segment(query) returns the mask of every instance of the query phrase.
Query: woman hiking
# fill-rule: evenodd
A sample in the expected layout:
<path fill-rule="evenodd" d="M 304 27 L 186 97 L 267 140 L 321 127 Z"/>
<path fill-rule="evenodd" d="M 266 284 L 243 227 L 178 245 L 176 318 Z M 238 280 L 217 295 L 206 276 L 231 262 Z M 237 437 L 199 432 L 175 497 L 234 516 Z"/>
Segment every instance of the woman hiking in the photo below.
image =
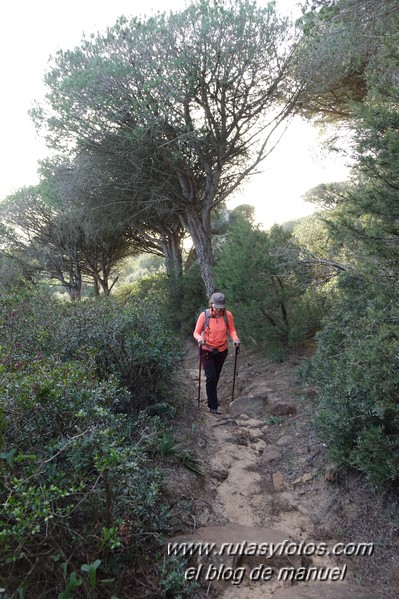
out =
<path fill-rule="evenodd" d="M 204 369 L 206 380 L 206 389 L 208 405 L 210 412 L 214 414 L 220 414 L 218 407 L 217 386 L 223 365 L 228 353 L 228 335 L 232 338 L 235 347 L 238 348 L 240 343 L 235 327 L 232 313 L 226 309 L 226 303 L 224 293 L 216 292 L 210 297 L 209 304 L 209 309 L 201 313 L 197 321 L 193 336 L 197 340 L 199 347 L 201 364 Z"/>

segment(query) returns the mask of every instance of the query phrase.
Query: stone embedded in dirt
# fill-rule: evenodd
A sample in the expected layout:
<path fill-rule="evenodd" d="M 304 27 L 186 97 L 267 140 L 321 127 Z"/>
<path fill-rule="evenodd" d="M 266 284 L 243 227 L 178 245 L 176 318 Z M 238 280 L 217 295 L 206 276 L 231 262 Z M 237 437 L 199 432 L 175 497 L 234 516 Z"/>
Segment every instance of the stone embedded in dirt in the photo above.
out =
<path fill-rule="evenodd" d="M 276 446 L 282 446 L 291 444 L 293 441 L 293 437 L 290 435 L 284 435 L 278 439 L 276 444 L 278 445 Z"/>
<path fill-rule="evenodd" d="M 300 583 L 288 588 L 278 588 L 273 595 L 273 599 L 321 599 L 319 598 L 328 599 L 375 599 L 375 595 L 366 589 L 350 584 L 334 582 L 329 583 L 325 582 L 313 582 L 309 583 Z"/>
<path fill-rule="evenodd" d="M 244 414 L 252 418 L 259 418 L 267 416 L 267 407 L 268 401 L 266 396 L 256 395 L 249 395 L 240 397 L 230 403 L 229 409 L 230 413 L 233 417 L 240 416 Z"/>
<path fill-rule="evenodd" d="M 269 413 L 273 416 L 284 416 L 296 414 L 297 411 L 296 406 L 287 402 L 276 402 L 271 405 L 269 409 Z"/>
<path fill-rule="evenodd" d="M 246 428 L 261 428 L 265 426 L 265 421 L 263 420 L 252 418 L 248 418 L 248 417 L 244 419 L 243 424 Z M 238 419 L 237 424 L 239 424 L 240 419 Z"/>
<path fill-rule="evenodd" d="M 284 478 L 282 473 L 281 472 L 277 472 L 272 475 L 273 484 L 275 491 L 280 492 L 284 491 L 286 487 Z"/>
<path fill-rule="evenodd" d="M 220 418 L 214 419 L 211 421 L 210 426 L 211 428 L 230 427 L 236 426 L 236 423 L 234 419 L 229 417 L 222 414 Z"/>
<path fill-rule="evenodd" d="M 235 423 L 238 427 L 247 428 L 247 423 L 250 419 L 251 420 L 246 414 L 243 414 L 238 417 L 234 418 L 234 421 Z"/>
<path fill-rule="evenodd" d="M 272 449 L 269 446 L 264 453 L 262 457 L 262 464 L 266 464 L 272 461 L 281 457 L 281 453 L 279 451 Z"/>
<path fill-rule="evenodd" d="M 220 469 L 214 469 L 210 471 L 210 477 L 222 482 L 227 479 L 229 474 L 228 470 L 222 468 Z"/>
<path fill-rule="evenodd" d="M 336 464 L 327 464 L 326 468 L 325 469 L 325 475 L 324 477 L 326 481 L 333 482 L 337 480 L 338 472 L 338 468 Z"/>
<path fill-rule="evenodd" d="M 257 439 L 251 446 L 255 451 L 261 454 L 263 454 L 265 449 L 267 446 L 266 442 L 262 439 Z"/>
<path fill-rule="evenodd" d="M 304 483 L 309 482 L 311 481 L 313 477 L 311 473 L 306 473 L 302 475 L 302 480 Z"/>
<path fill-rule="evenodd" d="M 292 484 L 295 486 L 297 486 L 303 483 L 303 481 L 302 477 L 295 479 Z"/>
<path fill-rule="evenodd" d="M 247 422 L 247 421 L 251 419 L 250 418 L 247 414 L 243 413 L 244 414 L 240 414 L 240 420 Z M 238 425 L 238 420 L 237 423 Z"/>
<path fill-rule="evenodd" d="M 248 445 L 248 444 L 251 440 L 251 436 L 248 430 L 244 429 L 239 429 L 235 431 L 234 432 L 234 441 L 239 445 Z"/>
<path fill-rule="evenodd" d="M 264 431 L 263 431 L 260 429 L 249 428 L 247 431 L 248 432 L 251 439 L 251 440 L 255 441 L 259 439 L 263 439 L 264 437 Z"/>

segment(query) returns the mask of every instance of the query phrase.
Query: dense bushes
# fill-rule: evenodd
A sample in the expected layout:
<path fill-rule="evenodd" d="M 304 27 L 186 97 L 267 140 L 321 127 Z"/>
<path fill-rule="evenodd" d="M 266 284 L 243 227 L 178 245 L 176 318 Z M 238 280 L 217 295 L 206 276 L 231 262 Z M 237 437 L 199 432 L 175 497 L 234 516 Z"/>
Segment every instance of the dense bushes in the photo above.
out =
<path fill-rule="evenodd" d="M 0 329 L 7 348 L 5 359 L 9 362 L 37 355 L 58 355 L 63 360 L 79 359 L 92 356 L 96 365 L 98 378 L 105 379 L 112 374 L 130 391 L 129 410 L 133 411 L 164 399 L 171 381 L 174 366 L 180 357 L 178 339 L 167 330 L 160 316 L 156 301 L 140 299 L 133 296 L 120 303 L 107 298 L 80 302 L 73 304 L 56 302 L 47 290 L 39 290 L 35 293 L 23 288 L 16 294 L 0 299 Z"/>
<path fill-rule="evenodd" d="M 130 392 L 129 410 L 134 411 L 165 399 L 172 376 L 173 368 L 179 359 L 177 339 L 168 332 L 159 317 L 155 304 L 149 301 L 136 302 L 132 300 L 121 309 L 117 309 L 117 303 L 106 301 L 89 309 L 83 304 L 77 307 L 71 322 L 63 321 L 69 328 L 68 341 L 62 353 L 74 356 L 87 349 L 94 352 L 98 375 L 102 378 L 106 378 L 111 374 L 116 375 L 118 379 Z"/>
<path fill-rule="evenodd" d="M 168 401 L 173 411 L 171 388 L 174 366 L 179 355 L 176 341 L 161 323 L 154 303 L 129 300 L 123 306 L 110 300 L 82 302 L 74 305 L 58 302 L 44 289 L 28 290 L 23 288 L 0 298 L 0 322 L 2 341 L 0 357 L 0 386 L 2 390 L 0 417 L 0 492 L 2 507 L 0 526 L 1 557 L 0 562 L 1 583 L 9 597 L 89 597 L 134 596 L 136 585 L 150 577 L 155 589 L 162 586 L 163 559 L 156 565 L 163 545 L 163 535 L 170 532 L 169 511 L 162 497 L 162 459 L 177 459 L 196 470 L 196 463 L 185 449 L 159 453 L 166 439 L 172 445 L 170 429 L 154 412 Z"/>
<path fill-rule="evenodd" d="M 89 595 L 89 580 L 80 571 L 82 565 L 101 559 L 96 590 L 105 594 L 107 589 L 117 591 L 119 573 L 124 570 L 130 571 L 136 562 L 142 561 L 145 547 L 149 548 L 149 535 L 157 536 L 168 529 L 166 507 L 162 506 L 160 490 L 161 472 L 152 459 L 154 441 L 161 429 L 160 423 L 153 419 L 134 422 L 125 415 L 113 413 L 115 402 L 126 399 L 127 393 L 113 380 L 99 382 L 88 363 L 62 362 L 56 358 L 36 360 L 1 375 L 1 384 L 5 391 L 2 416 L 3 430 L 2 527 L 1 531 L 3 584 L 10 593 L 17 588 L 26 588 L 29 597 L 41 597 L 44 590 L 53 597 L 65 590 L 70 576 L 75 572 Z M 159 549 L 154 539 L 150 544 L 153 550 Z M 115 577 L 114 581 L 103 581 Z"/>
<path fill-rule="evenodd" d="M 358 275 L 346 275 L 340 279 L 328 317 L 321 332 L 317 335 L 317 351 L 309 365 L 309 378 L 316 386 L 318 393 L 315 409 L 315 423 L 321 438 L 328 444 L 330 453 L 339 464 L 354 467 L 363 472 L 371 483 L 383 488 L 399 479 L 399 364 L 398 359 L 399 323 L 399 312 L 396 304 Z"/>
<path fill-rule="evenodd" d="M 317 352 L 311 363 L 310 375 L 318 390 L 318 402 L 316 406 L 316 422 L 322 438 L 327 440 L 331 453 L 339 463 L 353 466 L 362 471 L 372 484 L 382 489 L 399 483 L 399 366 L 398 362 L 399 320 L 398 303 L 399 249 L 399 193 L 398 178 L 399 156 L 399 98 L 397 86 L 386 80 L 383 86 L 378 77 L 370 82 L 373 88 L 366 102 L 355 110 L 355 153 L 357 160 L 350 186 L 336 194 L 335 207 L 325 219 L 328 233 L 336 247 L 341 247 L 351 266 L 347 272 L 340 275 L 323 328 L 317 339 Z M 387 56 L 394 70 L 398 68 L 398 56 L 387 49 Z"/>
<path fill-rule="evenodd" d="M 257 345 L 274 358 L 281 358 L 288 349 L 302 342 L 313 335 L 319 324 L 321 304 L 321 298 L 316 291 L 308 291 L 306 274 L 299 272 L 296 260 L 298 252 L 291 234 L 280 227 L 275 226 L 268 232 L 262 231 L 247 218 L 238 214 L 229 230 L 225 243 L 220 248 L 216 270 L 217 284 L 226 294 L 230 306 L 234 312 L 235 320 L 240 337 L 244 343 Z"/>

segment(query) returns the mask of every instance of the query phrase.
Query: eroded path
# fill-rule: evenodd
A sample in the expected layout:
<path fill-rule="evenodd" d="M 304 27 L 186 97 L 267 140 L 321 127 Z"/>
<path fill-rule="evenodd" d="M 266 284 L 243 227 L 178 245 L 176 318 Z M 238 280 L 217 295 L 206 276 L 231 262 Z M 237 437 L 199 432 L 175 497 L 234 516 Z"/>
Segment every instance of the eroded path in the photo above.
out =
<path fill-rule="evenodd" d="M 187 416 L 191 418 L 195 449 L 201 459 L 205 473 L 204 485 L 198 491 L 197 512 L 193 531 L 177 538 L 181 541 L 198 541 L 215 543 L 216 548 L 211 555 L 194 556 L 191 560 L 205 594 L 229 598 L 315 599 L 342 599 L 350 596 L 359 599 L 375 599 L 380 596 L 357 585 L 350 560 L 332 555 L 331 550 L 338 541 L 323 534 L 321 524 L 334 500 L 334 470 L 328 463 L 315 469 L 315 460 L 324 450 L 309 432 L 303 400 L 295 387 L 296 373 L 300 358 L 293 356 L 283 364 L 273 364 L 255 354 L 241 352 L 236 383 L 235 401 L 231 403 L 233 359 L 230 355 L 222 373 L 219 392 L 221 416 L 208 414 L 205 397 L 205 380 L 201 381 L 202 392 L 200 408 L 197 407 L 198 365 L 195 346 L 188 344 L 185 365 L 184 390 L 187 400 Z M 275 556 L 270 556 L 270 546 L 275 548 Z M 231 548 L 220 554 L 221 546 Z M 315 555 L 320 551 L 327 551 L 326 555 Z M 258 554 L 254 555 L 254 547 L 258 547 Z"/>

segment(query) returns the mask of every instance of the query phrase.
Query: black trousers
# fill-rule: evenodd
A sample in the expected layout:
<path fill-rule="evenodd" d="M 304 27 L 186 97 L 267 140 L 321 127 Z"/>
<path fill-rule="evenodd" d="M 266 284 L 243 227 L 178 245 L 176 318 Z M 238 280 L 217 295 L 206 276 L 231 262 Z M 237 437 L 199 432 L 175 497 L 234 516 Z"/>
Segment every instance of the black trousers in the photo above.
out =
<path fill-rule="evenodd" d="M 215 354 L 207 350 L 201 349 L 201 363 L 205 373 L 206 381 L 206 390 L 209 409 L 217 409 L 218 407 L 217 387 L 223 365 L 228 353 L 228 348 Z"/>

